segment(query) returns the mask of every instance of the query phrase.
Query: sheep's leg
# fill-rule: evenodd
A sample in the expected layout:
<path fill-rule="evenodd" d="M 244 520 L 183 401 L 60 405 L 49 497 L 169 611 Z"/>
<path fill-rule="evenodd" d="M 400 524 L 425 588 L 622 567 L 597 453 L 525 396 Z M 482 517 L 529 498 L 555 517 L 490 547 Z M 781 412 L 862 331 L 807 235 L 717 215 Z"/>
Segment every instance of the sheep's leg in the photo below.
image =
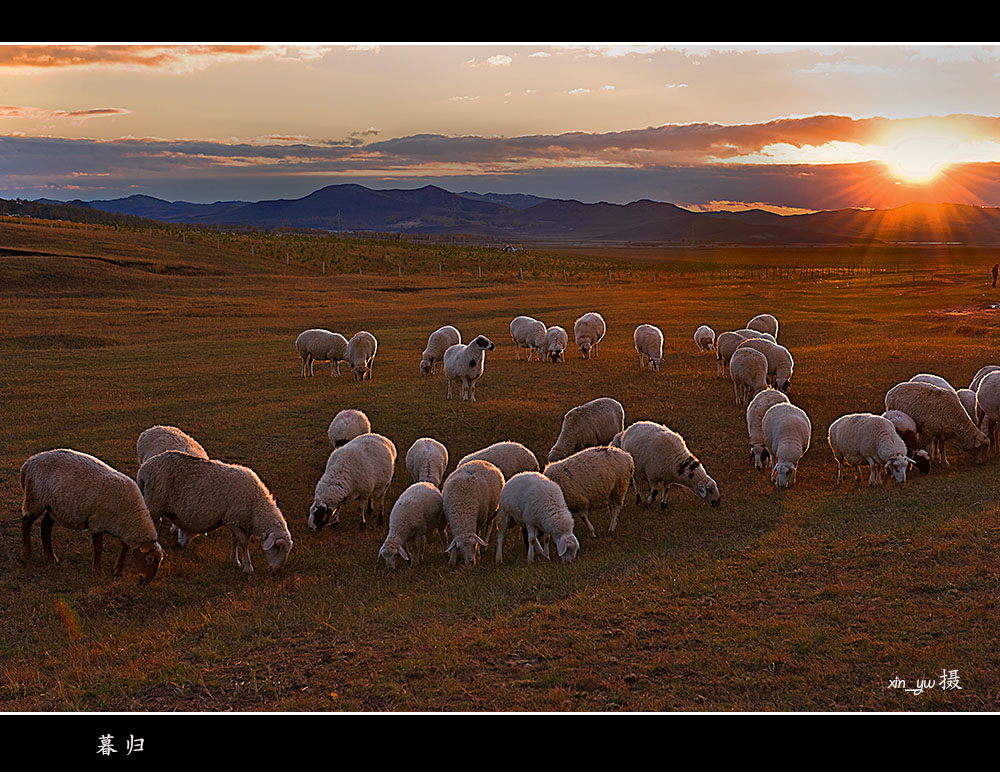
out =
<path fill-rule="evenodd" d="M 876 479 L 876 470 L 875 472 L 877 466 L 873 458 L 867 459 L 870 471 L 869 476 L 869 486 L 875 485 Z"/>
<path fill-rule="evenodd" d="M 365 529 L 367 524 L 366 519 L 366 515 L 370 512 L 374 512 L 374 506 L 371 498 L 366 498 L 362 499 L 359 499 L 360 523 L 360 528 Z"/>
<path fill-rule="evenodd" d="M 122 541 L 121 547 L 115 568 L 115 576 L 121 576 L 123 572 L 126 556 L 128 552 L 128 547 L 126 543 Z"/>
<path fill-rule="evenodd" d="M 388 486 L 384 487 L 379 495 L 379 511 L 377 523 L 380 527 L 383 521 L 384 515 L 384 505 L 387 492 Z"/>
<path fill-rule="evenodd" d="M 579 512 L 579 516 L 583 521 L 586 525 L 590 533 L 591 537 L 596 538 L 596 532 L 589 518 L 589 509 L 584 509 Z"/>
<path fill-rule="evenodd" d="M 537 541 L 537 534 L 536 529 L 532 526 L 527 526 L 527 559 L 529 563 L 533 563 L 535 554 L 535 548 L 538 544 L 540 552 L 540 546 Z"/>
<path fill-rule="evenodd" d="M 476 400 L 475 393 L 476 381 L 472 381 L 470 385 L 470 401 L 475 402 Z"/>
<path fill-rule="evenodd" d="M 661 500 L 660 504 L 662 509 L 667 509 L 668 505 L 667 500 L 667 495 L 670 487 L 669 483 L 663 482 L 662 484 L 661 482 L 662 488 Z"/>
<path fill-rule="evenodd" d="M 453 382 L 451 378 L 448 379 L 448 384 L 447 399 L 452 399 L 452 386 Z"/>
<path fill-rule="evenodd" d="M 103 570 L 101 565 L 101 561 L 103 548 L 103 532 L 92 533 L 93 554 L 94 552 L 93 566 L 95 575 L 99 576 L 103 576 Z"/>
<path fill-rule="evenodd" d="M 306 377 L 306 357 L 302 356 L 302 371 L 301 373 L 302 377 Z"/>
<path fill-rule="evenodd" d="M 651 478 L 647 478 L 649 488 L 649 492 L 645 504 L 648 507 L 655 499 L 658 492 L 658 483 Z"/>
<path fill-rule="evenodd" d="M 610 518 L 609 533 L 613 533 L 617 525 L 617 520 L 623 505 L 611 503 L 609 506 L 609 514 Z"/>
<path fill-rule="evenodd" d="M 54 521 L 47 509 L 43 515 L 41 523 L 41 532 L 43 551 L 47 558 L 53 562 L 58 563 L 59 560 L 53 551 L 51 537 L 52 529 Z"/>
<path fill-rule="evenodd" d="M 238 528 L 232 528 L 233 542 L 233 551 L 236 557 L 236 565 L 241 568 L 246 573 L 253 573 L 254 569 L 252 565 L 249 549 L 249 539 L 248 535 Z M 239 559 L 242 554 L 242 563 Z"/>
<path fill-rule="evenodd" d="M 30 514 L 24 514 L 21 521 L 22 533 L 22 558 L 27 561 L 31 556 L 31 548 L 30 531 L 32 526 L 35 521 L 43 512 L 37 512 Z"/>
<path fill-rule="evenodd" d="M 498 565 L 502 564 L 502 551 L 504 538 L 508 523 L 506 514 L 501 514 L 497 521 L 498 535 L 495 562 Z"/>
<path fill-rule="evenodd" d="M 837 484 L 839 487 L 842 483 L 842 463 L 841 459 L 835 456 L 836 461 L 838 466 L 837 475 Z"/>

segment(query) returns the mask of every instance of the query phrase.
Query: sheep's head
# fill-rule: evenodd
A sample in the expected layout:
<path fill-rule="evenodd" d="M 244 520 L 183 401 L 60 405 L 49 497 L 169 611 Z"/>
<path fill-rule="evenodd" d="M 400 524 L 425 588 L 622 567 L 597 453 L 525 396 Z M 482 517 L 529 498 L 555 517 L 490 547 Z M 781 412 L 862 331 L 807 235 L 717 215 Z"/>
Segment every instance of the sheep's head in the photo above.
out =
<path fill-rule="evenodd" d="M 649 363 L 649 368 L 654 371 L 659 371 L 661 364 L 663 358 L 650 358 Z"/>
<path fill-rule="evenodd" d="M 421 359 L 420 364 L 420 373 L 423 377 L 431 374 L 432 362 L 426 359 Z"/>
<path fill-rule="evenodd" d="M 714 507 L 720 506 L 721 498 L 717 484 L 712 478 L 706 475 L 704 479 L 696 485 L 695 491 L 697 495 Z"/>
<path fill-rule="evenodd" d="M 332 507 L 315 500 L 310 509 L 307 522 L 310 529 L 315 531 L 319 531 L 329 522 L 329 524 L 335 526 L 339 524 L 339 507 Z"/>
<path fill-rule="evenodd" d="M 290 535 L 287 531 L 278 531 L 270 531 L 261 541 L 261 546 L 264 552 L 272 574 L 278 571 L 282 568 L 293 545 L 293 542 Z"/>
<path fill-rule="evenodd" d="M 158 541 L 153 541 L 138 546 L 132 552 L 133 562 L 140 575 L 138 583 L 143 584 L 152 580 L 155 576 L 164 556 L 164 552 Z"/>
<path fill-rule="evenodd" d="M 779 389 L 783 392 L 787 394 L 790 388 L 790 377 L 785 379 L 782 383 L 778 384 Z"/>
<path fill-rule="evenodd" d="M 886 463 L 884 468 L 887 473 L 891 473 L 894 479 L 900 483 L 905 483 L 907 470 L 912 463 L 912 460 L 904 456 L 895 456 Z"/>
<path fill-rule="evenodd" d="M 573 533 L 560 535 L 556 537 L 556 541 L 557 551 L 563 563 L 568 563 L 574 560 L 579 550 L 580 546 L 579 540 Z"/>
<path fill-rule="evenodd" d="M 484 350 L 489 350 L 491 351 L 495 349 L 495 344 L 491 340 L 484 336 L 480 335 L 473 342 L 475 345 Z"/>
<path fill-rule="evenodd" d="M 916 467 L 922 475 L 928 474 L 930 470 L 930 456 L 926 450 L 920 449 L 914 453 L 911 461 Z"/>
<path fill-rule="evenodd" d="M 389 569 L 395 570 L 400 557 L 409 562 L 410 558 L 403 546 L 399 544 L 394 544 L 387 540 L 382 546 L 379 551 L 379 556 L 384 559 Z"/>
<path fill-rule="evenodd" d="M 974 440 L 972 456 L 976 464 L 981 464 L 985 462 L 990 446 L 990 439 L 986 436 L 982 434 Z"/>
<path fill-rule="evenodd" d="M 475 565 L 478 559 L 479 546 L 487 547 L 487 542 L 481 538 L 478 534 L 473 533 L 471 534 L 463 534 L 454 538 L 447 548 L 446 551 L 451 559 L 450 562 L 454 564 L 454 556 L 453 549 L 462 556 L 466 565 Z"/>
<path fill-rule="evenodd" d="M 588 359 L 590 358 L 591 347 L 591 343 L 586 340 L 579 342 L 579 348 L 583 358 Z"/>
<path fill-rule="evenodd" d="M 771 481 L 776 483 L 778 487 L 789 487 L 794 483 L 795 477 L 796 465 L 789 461 L 780 461 L 772 466 Z"/>

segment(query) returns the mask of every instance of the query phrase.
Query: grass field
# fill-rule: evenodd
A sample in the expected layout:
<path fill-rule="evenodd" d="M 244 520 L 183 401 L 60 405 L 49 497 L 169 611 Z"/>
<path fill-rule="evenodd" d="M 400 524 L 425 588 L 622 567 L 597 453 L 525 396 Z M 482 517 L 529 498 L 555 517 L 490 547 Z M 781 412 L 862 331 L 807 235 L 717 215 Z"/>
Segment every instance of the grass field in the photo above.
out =
<path fill-rule="evenodd" d="M 870 251 L 654 250 L 541 250 L 494 258 L 483 280 L 473 270 L 485 253 L 427 246 L 372 259 L 382 272 L 319 274 L 314 263 L 216 248 L 216 242 L 2 223 L 0 227 L 0 412 L 0 708 L 7 711 L 977 711 L 999 709 L 1000 460 L 976 466 L 955 447 L 950 468 L 872 489 L 849 478 L 839 490 L 825 429 L 844 412 L 882 411 L 885 391 L 918 372 L 937 372 L 961 388 L 983 364 L 998 361 L 997 291 L 984 282 L 995 257 L 989 251 L 903 248 Z M 478 566 L 451 568 L 438 548 L 418 568 L 388 572 L 376 557 L 386 526 L 360 531 L 355 513 L 342 513 L 340 527 L 311 533 L 305 519 L 328 454 L 327 426 L 338 409 L 356 406 L 397 446 L 398 460 L 386 510 L 410 481 L 402 459 L 413 439 L 430 434 L 446 444 L 453 460 L 499 439 L 517 439 L 544 460 L 568 408 L 601 395 L 619 399 L 631 421 L 653 419 L 678 430 L 720 486 L 722 506 L 712 509 L 683 489 L 672 491 L 668 510 L 638 508 L 630 496 L 612 538 L 603 511 L 592 516 L 599 538 L 576 529 L 582 545 L 575 563 L 527 563 L 519 539 L 507 539 L 503 566 L 493 564 L 493 543 Z M 251 466 L 273 491 L 296 541 L 284 571 L 271 577 L 256 543 L 251 547 L 258 573 L 246 576 L 229 564 L 229 533 L 201 536 L 182 552 L 162 530 L 167 556 L 153 584 L 92 576 L 90 536 L 57 527 L 52 538 L 61 564 L 43 561 L 36 524 L 33 561 L 21 562 L 19 465 L 34 452 L 63 446 L 91 453 L 134 477 L 137 434 L 157 422 L 183 427 L 215 458 Z M 791 399 L 810 415 L 814 435 L 791 490 L 777 490 L 750 464 L 744 411 L 691 338 L 699 324 L 733 330 L 761 311 L 781 319 L 780 340 L 796 357 Z M 589 309 L 603 313 L 610 329 L 596 360 L 569 355 L 565 364 L 514 362 L 508 322 L 522 312 L 567 328 Z M 420 378 L 417 364 L 428 334 L 444 323 L 495 340 L 474 404 L 446 400 L 443 376 Z M 293 342 L 299 331 L 317 325 L 346 333 L 368 328 L 380 340 L 372 382 L 330 377 L 326 364 L 303 380 Z M 666 340 L 662 371 L 640 372 L 631 332 L 644 321 L 661 327 Z M 814 282 L 804 269 L 879 265 L 886 273 L 827 273 Z M 747 266 L 799 266 L 795 271 L 748 278 Z M 906 691 L 895 679 L 936 683 L 921 694 Z M 942 672 L 957 671 L 962 689 L 941 689 Z M 586 264 L 597 268 L 562 280 L 562 270 Z"/>

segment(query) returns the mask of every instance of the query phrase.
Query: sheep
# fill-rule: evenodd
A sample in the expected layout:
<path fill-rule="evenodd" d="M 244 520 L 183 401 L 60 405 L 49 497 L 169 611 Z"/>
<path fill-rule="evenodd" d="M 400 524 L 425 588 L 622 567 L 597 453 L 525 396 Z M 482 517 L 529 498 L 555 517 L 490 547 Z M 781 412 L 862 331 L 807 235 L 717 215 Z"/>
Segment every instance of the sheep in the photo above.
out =
<path fill-rule="evenodd" d="M 671 484 L 677 484 L 687 488 L 714 507 L 719 506 L 721 499 L 717 483 L 707 473 L 702 464 L 689 450 L 682 436 L 664 425 L 648 421 L 637 421 L 626 429 L 621 439 L 621 447 L 632 456 L 634 464 L 633 486 L 637 504 L 641 503 L 639 480 L 643 478 L 649 489 L 649 494 L 643 506 L 648 506 L 661 492 L 661 508 L 667 509 L 667 494 Z"/>
<path fill-rule="evenodd" d="M 466 455 L 459 461 L 458 466 L 474 460 L 480 460 L 487 461 L 497 466 L 507 479 L 522 471 L 538 471 L 540 467 L 537 459 L 533 452 L 521 443 L 510 441 L 501 441 L 482 449 Z"/>
<path fill-rule="evenodd" d="M 598 355 L 597 346 L 606 334 L 606 323 L 602 316 L 595 312 L 587 312 L 577 319 L 574 325 L 575 341 L 584 359 L 590 359 L 592 352 L 595 359 Z"/>
<path fill-rule="evenodd" d="M 331 376 L 340 375 L 340 361 L 348 362 L 348 341 L 342 334 L 323 329 L 309 329 L 299 334 L 296 340 L 296 347 L 303 362 L 302 369 L 302 376 L 306 377 L 308 368 L 308 375 L 313 376 L 313 361 L 329 361 L 331 365 Z"/>
<path fill-rule="evenodd" d="M 766 333 L 772 336 L 775 341 L 777 341 L 779 324 L 777 319 L 773 315 L 764 313 L 754 317 L 746 324 L 746 329 L 753 330 Z"/>
<path fill-rule="evenodd" d="M 291 551 L 293 543 L 287 524 L 271 493 L 255 472 L 247 467 L 209 459 L 203 459 L 178 451 L 167 451 L 149 459 L 138 469 L 137 482 L 152 517 L 166 516 L 185 532 L 206 533 L 226 525 L 232 536 L 231 559 L 235 566 L 248 574 L 254 571 L 249 550 L 250 537 L 258 537 L 272 573 L 281 569 Z"/>
<path fill-rule="evenodd" d="M 344 445 L 356 437 L 371 432 L 371 422 L 365 413 L 356 409 L 343 409 L 336 414 L 328 429 L 328 437 L 331 444 L 335 449 Z"/>
<path fill-rule="evenodd" d="M 955 391 L 967 413 L 977 426 L 981 426 L 983 416 L 976 410 L 976 391 L 969 388 L 962 388 Z"/>
<path fill-rule="evenodd" d="M 140 465 L 154 455 L 167 450 L 179 450 L 205 459 L 209 458 L 208 454 L 198 442 L 177 427 L 157 425 L 144 430 L 139 436 L 137 443 L 137 457 Z M 183 548 L 196 534 L 188 534 L 171 522 L 170 531 L 175 535 L 178 547 Z"/>
<path fill-rule="evenodd" d="M 808 449 L 811 437 L 811 423 L 806 413 L 800 408 L 790 403 L 780 403 L 772 406 L 766 411 L 762 420 L 762 427 L 766 446 L 772 458 L 771 480 L 778 487 L 790 487 L 795 481 L 797 466 L 801 458 Z"/>
<path fill-rule="evenodd" d="M 1000 370 L 1000 366 L 996 365 L 986 365 L 978 370 L 970 383 L 969 388 L 975 391 L 978 389 L 979 384 L 984 377 L 991 372 Z"/>
<path fill-rule="evenodd" d="M 565 361 L 565 350 L 568 344 L 568 334 L 564 328 L 560 326 L 552 326 L 547 329 L 544 344 L 544 352 L 551 362 Z"/>
<path fill-rule="evenodd" d="M 694 338 L 695 342 L 698 347 L 700 352 L 712 351 L 715 344 L 715 333 L 713 329 L 706 325 L 702 325 L 694 332 Z"/>
<path fill-rule="evenodd" d="M 746 338 L 734 331 L 727 331 L 722 333 L 716 338 L 715 345 L 715 354 L 717 361 L 717 377 L 724 377 L 726 372 L 727 365 L 736 349 Z"/>
<path fill-rule="evenodd" d="M 475 402 L 475 390 L 477 382 L 484 372 L 485 352 L 494 350 L 496 345 L 488 338 L 480 334 L 470 343 L 466 345 L 459 344 L 453 345 L 446 350 L 444 356 L 444 368 L 448 383 L 447 399 L 452 399 L 453 383 L 461 380 L 461 391 L 462 399 Z"/>
<path fill-rule="evenodd" d="M 624 408 L 617 400 L 607 397 L 601 397 L 573 408 L 565 413 L 560 432 L 555 443 L 547 454 L 547 461 L 551 462 L 560 460 L 584 448 L 609 444 L 616 434 L 624 428 Z"/>
<path fill-rule="evenodd" d="M 310 508 L 307 522 L 310 530 L 320 531 L 332 517 L 331 525 L 339 525 L 339 508 L 354 501 L 358 501 L 361 518 L 359 527 L 366 528 L 366 514 L 373 511 L 377 499 L 379 508 L 378 525 L 382 523 L 385 497 L 392 479 L 397 454 L 395 446 L 388 438 L 376 433 L 368 433 L 355 438 L 330 454 L 324 472 L 315 488 L 314 501 Z"/>
<path fill-rule="evenodd" d="M 448 461 L 448 452 L 446 447 L 438 440 L 428 437 L 424 437 L 416 440 L 407 451 L 405 458 L 405 465 L 415 482 L 429 482 L 438 488 L 442 486 Z"/>
<path fill-rule="evenodd" d="M 497 466 L 487 461 L 474 460 L 458 466 L 445 481 L 443 488 L 443 508 L 447 524 L 453 538 L 446 549 L 449 559 L 449 565 L 454 566 L 460 552 L 466 565 L 476 565 L 479 548 L 488 546 L 489 528 L 496 515 L 502 490 L 505 484 L 505 478 Z"/>
<path fill-rule="evenodd" d="M 22 490 L 22 557 L 26 562 L 31 556 L 30 530 L 35 520 L 41 517 L 41 538 L 44 553 L 49 560 L 59 563 L 52 547 L 51 534 L 54 523 L 75 530 L 87 530 L 91 533 L 94 555 L 93 566 L 96 576 L 104 575 L 101 561 L 104 533 L 110 534 L 120 540 L 122 545 L 115 569 L 116 577 L 122 574 L 127 553 L 131 551 L 133 566 L 139 571 L 139 583 L 150 582 L 155 576 L 164 555 L 151 514 L 135 481 L 94 456 L 71 449 L 54 449 L 31 455 L 20 468 L 20 483 Z"/>
<path fill-rule="evenodd" d="M 451 346 L 461 343 L 461 333 L 453 326 L 448 325 L 439 328 L 430 334 L 425 348 L 421 355 L 420 366 L 420 372 L 423 377 L 444 370 L 443 359 L 444 352 Z"/>
<path fill-rule="evenodd" d="M 794 361 L 789 351 L 783 346 L 764 339 L 755 339 L 751 338 L 744 341 L 737 346 L 737 351 L 741 348 L 752 348 L 762 353 L 766 357 L 768 365 L 767 372 L 769 381 L 781 390 L 787 393 L 790 387 L 790 381 L 794 367 Z"/>
<path fill-rule="evenodd" d="M 753 338 L 769 340 L 770 342 L 777 343 L 775 336 L 768 332 L 746 328 L 732 331 L 744 339 L 749 339 Z"/>
<path fill-rule="evenodd" d="M 757 393 L 748 406 L 746 414 L 751 456 L 755 469 L 761 469 L 771 462 L 771 457 L 765 441 L 762 425 L 763 416 L 769 408 L 776 404 L 789 402 L 788 396 L 779 390 L 768 387 Z"/>
<path fill-rule="evenodd" d="M 958 444 L 960 448 L 971 455 L 976 463 L 983 463 L 990 446 L 989 438 L 977 428 L 974 422 L 966 413 L 954 390 L 941 388 L 932 384 L 911 381 L 898 384 L 888 391 L 885 398 L 886 410 L 901 410 L 912 418 L 917 428 L 923 448 L 932 452 L 936 447 L 937 454 L 931 452 L 932 458 L 939 454 L 941 465 L 950 467 L 945 455 L 945 442 L 950 441 Z"/>
<path fill-rule="evenodd" d="M 930 383 L 937 386 L 955 391 L 954 387 L 944 378 L 935 374 L 923 373 L 919 373 L 911 378 L 910 381 L 915 382 L 919 382 Z"/>
<path fill-rule="evenodd" d="M 767 387 L 768 361 L 765 355 L 757 350 L 739 346 L 729 361 L 730 375 L 733 381 L 734 393 L 737 404 L 747 405 L 756 394 Z"/>
<path fill-rule="evenodd" d="M 663 343 L 664 337 L 662 332 L 658 327 L 648 324 L 641 324 L 634 330 L 634 339 L 635 347 L 640 359 L 640 368 L 648 368 L 655 371 L 659 371 L 663 356 Z"/>
<path fill-rule="evenodd" d="M 441 491 L 431 482 L 419 481 L 406 488 L 393 505 L 389 516 L 387 536 L 379 550 L 379 557 L 384 559 L 389 569 L 395 569 L 399 556 L 415 567 L 421 561 L 427 534 L 436 530 L 443 533 L 446 525 L 443 507 L 443 497 Z"/>
<path fill-rule="evenodd" d="M 978 426 L 991 440 L 991 446 L 996 447 L 997 431 L 1000 426 L 1000 371 L 990 371 L 982 378 L 975 393 L 975 403 L 973 411 L 973 418 L 979 416 Z"/>
<path fill-rule="evenodd" d="M 537 550 L 548 559 L 547 542 L 544 548 L 537 539 L 540 532 L 555 542 L 557 553 L 565 564 L 574 560 L 579 550 L 579 541 L 573 532 L 574 522 L 560 487 L 556 482 L 537 472 L 526 471 L 517 474 L 505 482 L 499 500 L 497 518 L 497 531 L 496 564 L 502 564 L 502 551 L 504 536 L 509 525 L 515 523 L 527 532 L 527 561 L 532 564 Z"/>
<path fill-rule="evenodd" d="M 897 433 L 906 445 L 908 457 L 912 458 L 921 474 L 927 474 L 930 469 L 930 454 L 922 448 L 916 424 L 911 417 L 901 410 L 887 410 L 881 415 L 891 421 Z"/>
<path fill-rule="evenodd" d="M 347 359 L 356 380 L 368 380 L 372 379 L 373 361 L 377 352 L 377 340 L 374 335 L 367 331 L 363 330 L 356 333 L 349 341 L 347 351 Z"/>
<path fill-rule="evenodd" d="M 515 345 L 515 359 L 520 359 L 520 353 L 522 346 L 526 352 L 526 361 L 531 361 L 537 351 L 538 358 L 541 358 L 547 329 L 543 323 L 531 317 L 522 315 L 513 319 L 510 324 L 510 332 Z"/>
<path fill-rule="evenodd" d="M 545 476 L 559 484 L 569 510 L 575 517 L 579 516 L 587 526 L 591 537 L 596 537 L 596 532 L 589 518 L 590 509 L 600 506 L 607 506 L 610 520 L 609 533 L 613 533 L 630 483 L 634 473 L 634 463 L 630 454 L 616 447 L 606 446 L 587 448 L 558 461 L 547 464 L 543 472 Z"/>
<path fill-rule="evenodd" d="M 841 484 L 844 463 L 857 466 L 857 475 L 860 479 L 862 464 L 867 463 L 869 467 L 869 485 L 873 485 L 880 479 L 882 468 L 891 473 L 898 482 L 905 483 L 907 470 L 915 462 L 907 456 L 906 445 L 890 420 L 882 416 L 869 413 L 855 413 L 842 416 L 833 422 L 828 429 L 828 443 L 838 465 L 837 484 Z"/>

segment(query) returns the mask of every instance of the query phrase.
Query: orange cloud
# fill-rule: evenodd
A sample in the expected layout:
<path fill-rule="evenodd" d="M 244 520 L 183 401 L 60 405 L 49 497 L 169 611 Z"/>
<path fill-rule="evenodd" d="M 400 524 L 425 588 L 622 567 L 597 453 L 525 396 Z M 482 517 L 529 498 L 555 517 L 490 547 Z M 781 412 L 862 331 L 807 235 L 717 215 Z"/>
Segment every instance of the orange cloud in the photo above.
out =
<path fill-rule="evenodd" d="M 215 62 L 232 59 L 273 58 L 311 59 L 323 55 L 324 47 L 288 47 L 232 44 L 228 45 L 189 45 L 175 46 L 151 45 L 0 45 L 0 68 L 15 70 L 39 70 L 90 67 L 192 71 L 204 68 Z"/>

